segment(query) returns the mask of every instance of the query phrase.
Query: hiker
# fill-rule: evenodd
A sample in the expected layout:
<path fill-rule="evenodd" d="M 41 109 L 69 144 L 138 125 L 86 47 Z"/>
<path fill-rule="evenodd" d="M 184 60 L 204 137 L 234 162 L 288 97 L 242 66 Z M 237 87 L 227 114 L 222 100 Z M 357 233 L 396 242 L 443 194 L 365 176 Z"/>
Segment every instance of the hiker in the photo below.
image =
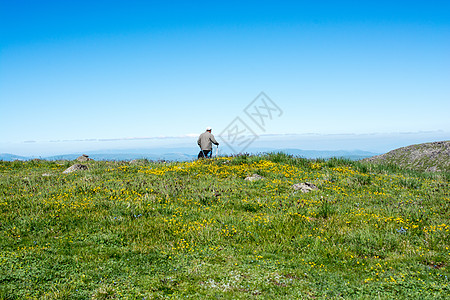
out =
<path fill-rule="evenodd" d="M 198 159 L 199 158 L 211 157 L 212 151 L 212 143 L 218 146 L 219 144 L 211 133 L 212 129 L 211 127 L 207 127 L 205 132 L 200 135 L 198 139 L 197 143 L 201 149 L 198 155 Z"/>

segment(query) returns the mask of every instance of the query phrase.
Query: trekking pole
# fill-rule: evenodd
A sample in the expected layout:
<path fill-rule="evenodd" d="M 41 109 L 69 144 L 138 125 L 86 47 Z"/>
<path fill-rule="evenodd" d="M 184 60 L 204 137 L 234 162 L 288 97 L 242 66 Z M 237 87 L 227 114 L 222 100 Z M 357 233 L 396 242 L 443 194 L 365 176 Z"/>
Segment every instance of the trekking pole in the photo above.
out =
<path fill-rule="evenodd" d="M 216 152 L 215 157 L 217 158 L 219 153 L 218 146 L 217 144 L 216 147 Z"/>

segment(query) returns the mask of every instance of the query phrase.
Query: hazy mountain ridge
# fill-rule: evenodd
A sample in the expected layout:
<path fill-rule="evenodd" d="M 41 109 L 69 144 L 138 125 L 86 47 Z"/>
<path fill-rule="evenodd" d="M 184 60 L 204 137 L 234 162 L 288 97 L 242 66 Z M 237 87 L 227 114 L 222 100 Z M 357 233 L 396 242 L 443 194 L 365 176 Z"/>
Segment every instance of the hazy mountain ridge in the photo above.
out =
<path fill-rule="evenodd" d="M 181 153 L 150 154 L 121 153 L 88 153 L 88 156 L 94 160 L 117 161 L 127 161 L 137 159 L 146 159 L 155 161 L 159 160 L 176 161 L 185 161 L 193 159 L 197 157 L 196 155 L 192 155 Z M 0 154 L 0 160 L 7 161 L 11 161 L 18 160 L 22 161 L 35 159 L 52 160 L 74 160 L 82 154 L 71 154 L 57 155 L 45 157 L 28 157 L 20 156 L 9 154 Z"/>
<path fill-rule="evenodd" d="M 420 171 L 433 172 L 439 171 L 450 172 L 450 141 L 441 141 L 439 142 L 435 142 L 412 145 L 396 149 L 384 154 L 364 159 L 363 161 L 374 163 L 394 164 L 398 166 Z"/>
<path fill-rule="evenodd" d="M 157 160 L 178 161 L 186 161 L 194 159 L 197 157 L 197 149 L 179 148 L 151 149 L 147 150 L 139 149 L 135 149 L 123 150 L 123 152 L 115 150 L 107 150 L 92 152 L 85 152 L 89 157 L 95 160 L 110 160 L 117 161 L 139 159 Z M 310 159 L 321 158 L 325 159 L 333 157 L 342 157 L 354 160 L 357 160 L 373 156 L 379 154 L 370 152 L 358 150 L 349 151 L 345 150 L 312 150 L 290 149 L 260 149 L 259 151 L 256 149 L 251 149 L 248 153 L 258 153 L 281 152 L 291 155 Z M 28 157 L 2 153 L 0 156 L 0 160 L 8 161 L 19 160 L 29 160 L 37 158 L 47 160 L 74 160 L 81 155 L 81 153 L 77 153 L 57 155 L 42 157 L 28 156 Z M 220 153 L 220 155 L 226 155 L 231 153 Z"/>
<path fill-rule="evenodd" d="M 1 153 L 0 156 L 0 160 L 7 161 L 22 160 L 26 160 L 33 159 L 32 157 L 28 157 L 22 156 L 6 153 Z"/>
<path fill-rule="evenodd" d="M 282 149 L 274 151 L 276 152 L 279 151 L 288 154 L 309 159 L 313 159 L 320 158 L 327 159 L 333 157 L 342 157 L 354 160 L 358 160 L 370 157 L 378 154 L 366 151 L 358 150 L 354 150 L 350 151 L 346 150 L 311 150 L 289 149 Z"/>

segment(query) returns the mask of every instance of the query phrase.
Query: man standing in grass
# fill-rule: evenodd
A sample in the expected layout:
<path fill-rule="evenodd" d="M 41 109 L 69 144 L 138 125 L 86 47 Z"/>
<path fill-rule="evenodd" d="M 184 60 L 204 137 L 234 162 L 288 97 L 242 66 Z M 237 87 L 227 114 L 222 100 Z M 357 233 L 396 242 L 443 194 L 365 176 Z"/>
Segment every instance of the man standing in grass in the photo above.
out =
<path fill-rule="evenodd" d="M 212 149 L 212 143 L 213 143 L 218 146 L 219 144 L 211 133 L 212 129 L 211 127 L 207 127 L 205 132 L 200 135 L 197 142 L 201 150 L 200 151 L 198 155 L 198 159 L 199 158 L 211 157 Z"/>

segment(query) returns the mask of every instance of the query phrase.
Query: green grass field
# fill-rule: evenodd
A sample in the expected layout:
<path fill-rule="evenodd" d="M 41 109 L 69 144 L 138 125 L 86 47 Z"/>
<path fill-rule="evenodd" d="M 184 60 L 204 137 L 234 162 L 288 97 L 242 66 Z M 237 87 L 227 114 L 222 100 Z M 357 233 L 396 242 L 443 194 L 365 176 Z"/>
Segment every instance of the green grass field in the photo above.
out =
<path fill-rule="evenodd" d="M 448 299 L 450 295 L 449 277 L 450 245 L 450 194 L 448 173 L 416 173 L 391 166 L 379 166 L 339 159 L 312 161 L 279 154 L 270 154 L 263 156 L 243 156 L 179 163 L 155 163 L 144 161 L 134 164 L 123 162 L 88 162 L 89 170 L 62 174 L 73 162 L 30 161 L 26 162 L 0 162 L 0 299 L 186 299 L 247 299 L 357 298 L 374 299 Z M 293 189 L 291 185 L 302 182 L 313 182 L 320 190 L 304 193 Z M 255 173 L 264 176 L 263 180 L 251 182 L 243 179 Z"/>

